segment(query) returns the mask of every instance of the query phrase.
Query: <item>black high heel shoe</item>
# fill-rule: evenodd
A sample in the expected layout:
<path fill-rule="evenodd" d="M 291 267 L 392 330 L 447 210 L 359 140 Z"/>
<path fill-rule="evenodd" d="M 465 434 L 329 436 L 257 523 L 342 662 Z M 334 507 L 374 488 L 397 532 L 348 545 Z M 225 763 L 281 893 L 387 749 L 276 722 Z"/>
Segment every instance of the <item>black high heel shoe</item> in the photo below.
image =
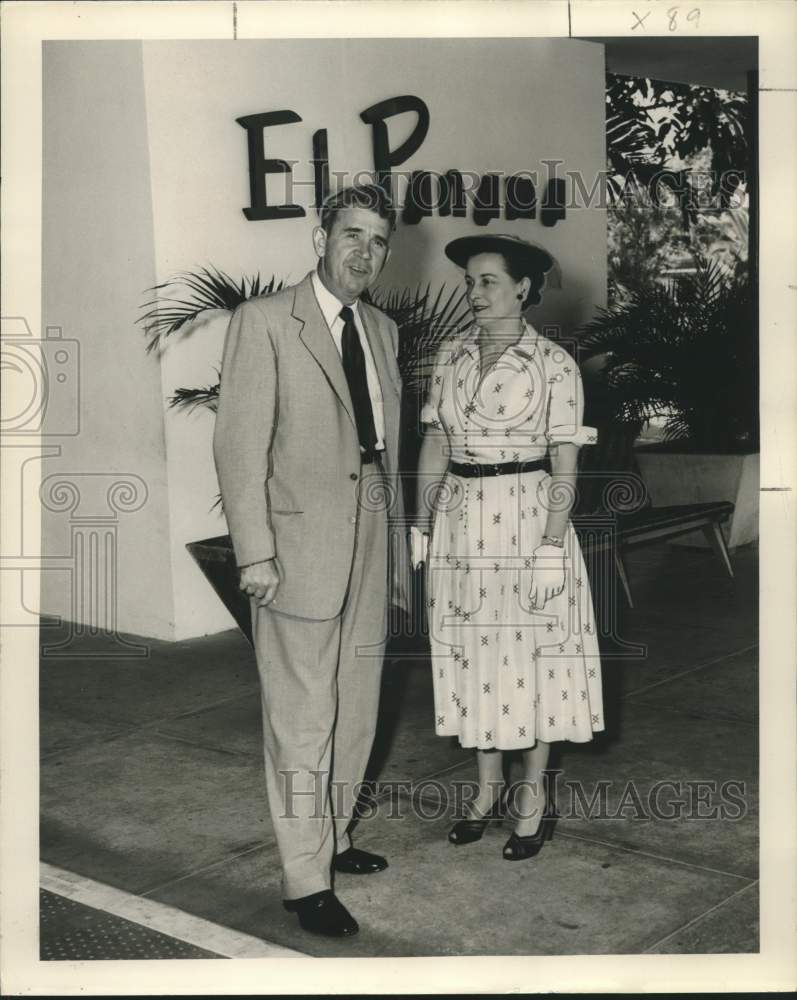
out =
<path fill-rule="evenodd" d="M 503 860 L 515 861 L 528 859 L 537 855 L 541 850 L 546 840 L 550 841 L 553 836 L 554 828 L 559 817 L 552 797 L 548 794 L 546 798 L 546 807 L 536 832 L 527 836 L 520 836 L 514 831 L 503 848 Z"/>
<path fill-rule="evenodd" d="M 500 821 L 503 817 L 505 812 L 505 805 L 504 792 L 492 805 L 485 816 L 477 819 L 464 819 L 455 823 L 448 834 L 448 840 L 453 844 L 460 846 L 476 842 L 481 839 L 488 823 L 494 820 Z"/>

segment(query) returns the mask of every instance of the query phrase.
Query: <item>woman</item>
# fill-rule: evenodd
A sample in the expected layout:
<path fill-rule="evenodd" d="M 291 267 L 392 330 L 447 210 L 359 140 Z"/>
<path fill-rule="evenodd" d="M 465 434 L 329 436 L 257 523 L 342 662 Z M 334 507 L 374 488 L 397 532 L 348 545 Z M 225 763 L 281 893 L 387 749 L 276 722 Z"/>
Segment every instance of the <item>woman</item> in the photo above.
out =
<path fill-rule="evenodd" d="M 552 257 L 541 248 L 512 236 L 460 237 L 447 245 L 446 256 L 465 270 L 467 297 L 476 322 L 462 337 L 444 342 L 437 355 L 421 419 L 426 426 L 419 462 L 419 529 L 432 534 L 428 542 L 427 591 L 437 735 L 456 735 L 463 747 L 476 747 L 479 785 L 469 818 L 457 823 L 448 836 L 455 845 L 478 841 L 489 818 L 500 814 L 503 785 L 502 750 L 522 750 L 523 780 L 515 785 L 512 811 L 518 821 L 502 855 L 509 861 L 533 857 L 552 835 L 556 811 L 542 786 L 552 741 L 587 742 L 604 727 L 598 646 L 589 584 L 569 514 L 574 498 L 578 448 L 597 439 L 594 430 L 580 425 L 583 403 L 578 367 L 568 353 L 537 333 L 522 317 L 527 306 L 539 304 L 546 274 L 556 267 Z"/>

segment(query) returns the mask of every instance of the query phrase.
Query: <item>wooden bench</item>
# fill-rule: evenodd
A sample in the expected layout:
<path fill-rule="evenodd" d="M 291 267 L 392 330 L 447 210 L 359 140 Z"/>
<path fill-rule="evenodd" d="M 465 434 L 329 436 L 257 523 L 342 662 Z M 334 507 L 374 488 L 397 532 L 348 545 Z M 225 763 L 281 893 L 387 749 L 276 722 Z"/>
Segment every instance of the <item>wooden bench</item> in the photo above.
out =
<path fill-rule="evenodd" d="M 734 503 L 720 499 L 713 502 L 659 507 L 652 505 L 635 461 L 633 447 L 637 429 L 602 423 L 588 408 L 584 423 L 598 428 L 598 444 L 581 448 L 579 455 L 578 493 L 572 517 L 585 556 L 609 552 L 629 605 L 634 608 L 630 584 L 623 557 L 624 551 L 630 548 L 662 542 L 700 529 L 724 565 L 730 576 L 734 575 L 722 526 L 734 513 Z"/>

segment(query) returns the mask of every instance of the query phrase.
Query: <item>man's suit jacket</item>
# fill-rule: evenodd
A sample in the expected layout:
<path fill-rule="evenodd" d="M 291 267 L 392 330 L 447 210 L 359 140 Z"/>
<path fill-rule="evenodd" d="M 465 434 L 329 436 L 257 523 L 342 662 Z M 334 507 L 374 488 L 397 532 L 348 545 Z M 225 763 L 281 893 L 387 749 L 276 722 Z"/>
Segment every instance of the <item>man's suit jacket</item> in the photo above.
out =
<path fill-rule="evenodd" d="M 271 608 L 317 621 L 335 617 L 343 607 L 353 558 L 358 503 L 384 502 L 376 485 L 376 466 L 361 466 L 359 444 L 351 399 L 340 356 L 318 305 L 309 273 L 302 282 L 271 295 L 249 299 L 235 310 L 226 335 L 214 439 L 214 454 L 223 505 L 239 567 L 275 557 L 282 581 Z M 385 427 L 384 467 L 390 487 L 391 517 L 401 516 L 401 500 L 398 476 L 401 379 L 396 360 L 398 333 L 395 323 L 377 309 L 361 301 L 359 311 L 374 360 L 383 398 Z"/>

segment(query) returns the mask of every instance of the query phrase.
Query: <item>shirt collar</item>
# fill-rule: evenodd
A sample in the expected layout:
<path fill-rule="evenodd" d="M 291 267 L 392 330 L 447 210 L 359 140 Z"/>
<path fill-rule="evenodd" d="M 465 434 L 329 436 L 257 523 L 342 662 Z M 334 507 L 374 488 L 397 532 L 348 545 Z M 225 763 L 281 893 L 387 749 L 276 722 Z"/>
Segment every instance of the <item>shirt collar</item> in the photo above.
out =
<path fill-rule="evenodd" d="M 538 336 L 537 332 L 524 317 L 523 321 L 524 331 L 518 342 L 506 350 L 519 350 L 529 355 L 533 353 Z M 475 357 L 478 352 L 478 341 L 479 327 L 475 322 L 464 334 L 455 353 L 455 358 L 466 352 Z"/>
<path fill-rule="evenodd" d="M 316 270 L 312 274 L 312 282 L 317 301 L 330 330 L 338 317 L 344 305 L 324 284 Z M 355 300 L 349 307 L 356 317 L 358 313 L 359 300 Z"/>

